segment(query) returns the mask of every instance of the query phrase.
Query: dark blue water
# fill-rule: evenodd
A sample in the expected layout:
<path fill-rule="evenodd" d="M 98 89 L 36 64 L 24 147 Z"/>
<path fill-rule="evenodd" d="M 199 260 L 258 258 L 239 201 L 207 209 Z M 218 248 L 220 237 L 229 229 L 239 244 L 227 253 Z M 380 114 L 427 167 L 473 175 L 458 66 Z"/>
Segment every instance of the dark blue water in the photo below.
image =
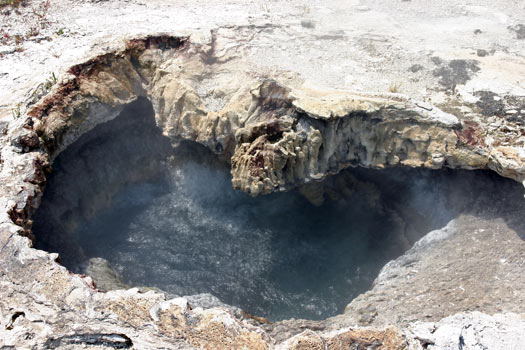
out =
<path fill-rule="evenodd" d="M 314 207 L 296 192 L 281 193 L 259 198 L 253 198 L 232 189 L 229 173 L 190 161 L 178 166 L 162 181 L 132 185 L 117 195 L 111 208 L 107 209 L 77 233 L 77 238 L 87 257 L 102 257 L 108 260 L 117 271 L 125 283 L 136 286 L 154 286 L 178 295 L 211 293 L 226 303 L 240 307 L 250 313 L 275 320 L 293 317 L 320 319 L 343 312 L 345 306 L 353 297 L 367 290 L 381 267 L 390 259 L 400 254 L 401 248 L 394 243 L 400 225 L 368 205 L 366 200 L 357 196 L 349 201 L 329 201 L 321 207 Z"/>
<path fill-rule="evenodd" d="M 516 203 L 521 203 L 523 189 L 520 184 L 502 179 L 491 173 L 446 170 L 434 171 L 419 169 L 347 170 L 324 181 L 325 201 L 321 207 L 314 207 L 296 191 L 253 198 L 232 189 L 228 167 L 204 147 L 194 143 L 182 143 L 175 148 L 157 127 L 152 106 L 146 99 L 140 99 L 127 106 L 120 116 L 91 130 L 61 153 L 53 164 L 54 172 L 49 177 L 41 204 L 34 216 L 33 230 L 36 248 L 59 253 L 63 264 L 75 272 L 90 258 L 101 257 L 109 261 L 126 285 L 156 287 L 177 295 L 211 293 L 224 302 L 241 308 L 252 314 L 275 320 L 291 318 L 321 319 L 341 313 L 348 302 L 369 288 L 381 268 L 390 260 L 404 253 L 414 242 L 432 229 L 441 227 L 465 210 L 472 214 L 499 217 L 507 211 L 513 215 L 506 223 L 517 226 L 523 216 L 514 214 Z"/>

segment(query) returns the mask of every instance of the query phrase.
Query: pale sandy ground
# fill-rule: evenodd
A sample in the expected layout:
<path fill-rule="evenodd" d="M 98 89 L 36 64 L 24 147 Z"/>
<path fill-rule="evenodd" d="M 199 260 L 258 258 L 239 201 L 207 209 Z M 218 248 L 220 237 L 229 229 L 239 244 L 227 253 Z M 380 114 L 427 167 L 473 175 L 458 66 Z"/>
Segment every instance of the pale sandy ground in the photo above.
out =
<path fill-rule="evenodd" d="M 232 38 L 232 47 L 236 39 L 252 62 L 262 71 L 290 70 L 300 73 L 307 83 L 333 88 L 372 92 L 387 92 L 392 89 L 418 99 L 438 103 L 446 102 L 445 88 L 434 74 L 438 67 L 430 57 L 439 57 L 444 60 L 457 59 L 476 59 L 481 70 L 464 85 L 457 85 L 456 90 L 464 100 L 477 100 L 471 95 L 474 91 L 490 89 L 500 94 L 525 95 L 525 40 L 519 40 L 520 24 L 525 22 L 525 3 L 521 1 L 430 1 L 421 0 L 369 1 L 364 0 L 298 1 L 80 1 L 53 0 L 45 18 L 50 23 L 42 29 L 34 12 L 42 13 L 42 1 L 32 0 L 26 8 L 20 8 L 21 16 L 4 9 L 0 18 L 1 35 L 26 35 L 32 26 L 37 26 L 39 34 L 15 46 L 12 39 L 0 46 L 0 91 L 0 119 L 8 120 L 17 104 L 22 103 L 21 110 L 32 99 L 36 87 L 54 74 L 60 78 L 68 67 L 108 48 L 120 45 L 124 39 L 145 33 L 191 34 L 193 40 L 207 42 L 213 29 L 228 37 L 228 26 L 242 26 L 247 29 L 241 38 L 237 32 Z M 489 53 L 483 57 L 477 55 L 479 49 Z M 409 70 L 414 65 L 421 65 L 416 72 Z"/>

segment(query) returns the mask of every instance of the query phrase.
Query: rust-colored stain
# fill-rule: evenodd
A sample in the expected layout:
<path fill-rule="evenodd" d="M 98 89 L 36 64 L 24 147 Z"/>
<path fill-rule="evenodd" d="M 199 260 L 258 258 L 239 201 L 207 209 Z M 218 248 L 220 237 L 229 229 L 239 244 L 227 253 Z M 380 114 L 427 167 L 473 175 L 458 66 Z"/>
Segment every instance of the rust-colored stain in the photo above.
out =
<path fill-rule="evenodd" d="M 481 129 L 477 123 L 470 121 L 465 121 L 462 126 L 461 130 L 453 130 L 458 138 L 459 143 L 471 146 L 481 146 L 486 147 L 483 136 L 482 137 Z"/>
<path fill-rule="evenodd" d="M 179 50 L 183 49 L 189 41 L 187 37 L 176 37 L 165 35 L 159 36 L 149 36 L 145 38 L 129 40 L 126 44 L 126 49 L 120 52 L 115 52 L 97 56 L 81 64 L 75 65 L 68 69 L 68 73 L 76 77 L 60 85 L 54 94 L 46 97 L 28 112 L 29 116 L 41 119 L 47 115 L 54 108 L 61 110 L 66 106 L 69 99 L 73 94 L 79 90 L 81 81 L 89 78 L 97 73 L 103 68 L 109 66 L 118 59 L 126 58 L 130 59 L 134 58 L 146 49 L 157 49 L 166 50 L 170 49 Z"/>

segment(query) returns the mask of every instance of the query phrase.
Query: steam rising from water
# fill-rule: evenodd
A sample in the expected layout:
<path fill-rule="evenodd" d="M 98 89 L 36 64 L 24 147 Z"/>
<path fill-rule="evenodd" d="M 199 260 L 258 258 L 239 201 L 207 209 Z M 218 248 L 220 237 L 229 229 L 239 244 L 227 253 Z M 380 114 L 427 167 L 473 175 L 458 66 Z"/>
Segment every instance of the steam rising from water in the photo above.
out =
<path fill-rule="evenodd" d="M 398 224 L 369 206 L 365 201 L 355 197 L 351 204 L 333 202 L 315 208 L 296 193 L 283 193 L 260 198 L 253 198 L 232 189 L 229 174 L 206 165 L 189 161 L 170 171 L 166 181 L 132 185 L 115 198 L 114 205 L 78 232 L 78 240 L 87 256 L 107 258 L 126 283 L 133 285 L 155 286 L 174 294 L 185 295 L 208 292 L 218 297 L 225 303 L 238 306 L 253 314 L 279 319 L 294 317 L 317 319 L 341 313 L 351 298 L 369 288 L 378 271 L 387 261 L 400 253 L 400 248 L 392 244 L 392 234 L 399 229 Z"/>
<path fill-rule="evenodd" d="M 92 257 L 105 257 L 127 285 L 156 287 L 173 294 L 184 295 L 211 293 L 227 304 L 237 306 L 255 315 L 277 320 L 293 317 L 319 319 L 341 313 L 349 301 L 369 288 L 383 265 L 403 253 L 421 236 L 433 229 L 441 227 L 464 210 L 497 216 L 514 212 L 512 203 L 520 203 L 522 190 L 519 184 L 482 172 L 393 169 L 383 170 L 352 169 L 324 181 L 325 203 L 319 207 L 313 206 L 296 191 L 253 198 L 232 189 L 228 168 L 202 146 L 184 143 L 174 149 L 156 126 L 151 105 L 140 98 L 114 120 L 98 126 L 75 142 L 57 158 L 39 209 L 33 217 L 37 248 L 60 253 L 64 265 L 75 271 Z M 167 167 L 166 158 L 174 157 Z M 511 215 L 519 222 L 522 216 Z"/>

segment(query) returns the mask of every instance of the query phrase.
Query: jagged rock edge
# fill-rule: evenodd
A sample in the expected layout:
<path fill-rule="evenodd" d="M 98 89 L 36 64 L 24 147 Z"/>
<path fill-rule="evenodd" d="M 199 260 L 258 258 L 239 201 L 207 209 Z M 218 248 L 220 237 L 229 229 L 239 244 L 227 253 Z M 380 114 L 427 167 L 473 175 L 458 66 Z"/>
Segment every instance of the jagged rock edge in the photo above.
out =
<path fill-rule="evenodd" d="M 20 196 L 12 196 L 18 200 L 1 203 L 11 207 L 7 212 L 10 218 L 16 225 L 23 227 L 23 231 L 17 228 L 10 227 L 11 233 L 2 246 L 2 251 L 9 244 L 14 234 L 20 234 L 30 236 L 30 230 L 31 224 L 30 219 L 32 211 L 38 206 L 38 199 L 45 184 L 45 173 L 49 171 L 50 161 L 64 148 L 72 141 L 75 137 L 60 139 L 64 135 L 59 133 L 53 134 L 54 139 L 42 139 L 34 129 L 34 124 L 43 119 L 54 109 L 66 108 L 68 102 L 67 98 L 79 87 L 73 78 L 73 83 L 69 82 L 60 85 L 40 103 L 27 114 L 34 119 L 26 119 L 18 124 L 20 128 L 14 128 L 10 130 L 11 140 L 16 140 L 11 143 L 14 152 L 23 156 L 30 156 L 27 162 L 32 163 L 31 170 L 34 172 L 23 180 L 28 186 L 22 194 L 26 201 L 20 201 Z M 101 56 L 87 63 L 79 70 L 74 69 L 70 72 L 77 77 L 89 76 L 100 62 L 110 58 L 119 58 L 121 54 L 116 53 Z M 97 111 L 101 114 L 108 112 L 108 120 L 117 115 L 121 106 L 113 105 L 112 108 L 104 109 Z M 62 128 L 54 129 L 65 133 L 72 130 L 62 123 Z M 77 137 L 90 129 L 88 128 L 77 129 L 75 135 Z M 50 261 L 56 260 L 56 255 L 49 254 Z M 35 143 L 35 132 L 41 142 Z M 461 129 L 453 128 L 453 132 L 457 134 Z M 172 302 L 166 302 L 170 305 L 163 309 L 169 309 Z M 178 47 L 183 49 L 186 42 Z M 151 48 L 147 43 L 143 45 L 147 48 Z M 137 293 L 133 289 L 127 293 Z M 144 42 L 139 40 L 139 47 Z M 128 99 L 123 105 L 132 101 Z M 185 308 L 179 307 L 183 313 Z M 85 68 L 87 73 L 82 73 Z M 517 175 L 522 177 L 521 172 Z M 165 51 L 166 47 L 160 49 Z"/>

